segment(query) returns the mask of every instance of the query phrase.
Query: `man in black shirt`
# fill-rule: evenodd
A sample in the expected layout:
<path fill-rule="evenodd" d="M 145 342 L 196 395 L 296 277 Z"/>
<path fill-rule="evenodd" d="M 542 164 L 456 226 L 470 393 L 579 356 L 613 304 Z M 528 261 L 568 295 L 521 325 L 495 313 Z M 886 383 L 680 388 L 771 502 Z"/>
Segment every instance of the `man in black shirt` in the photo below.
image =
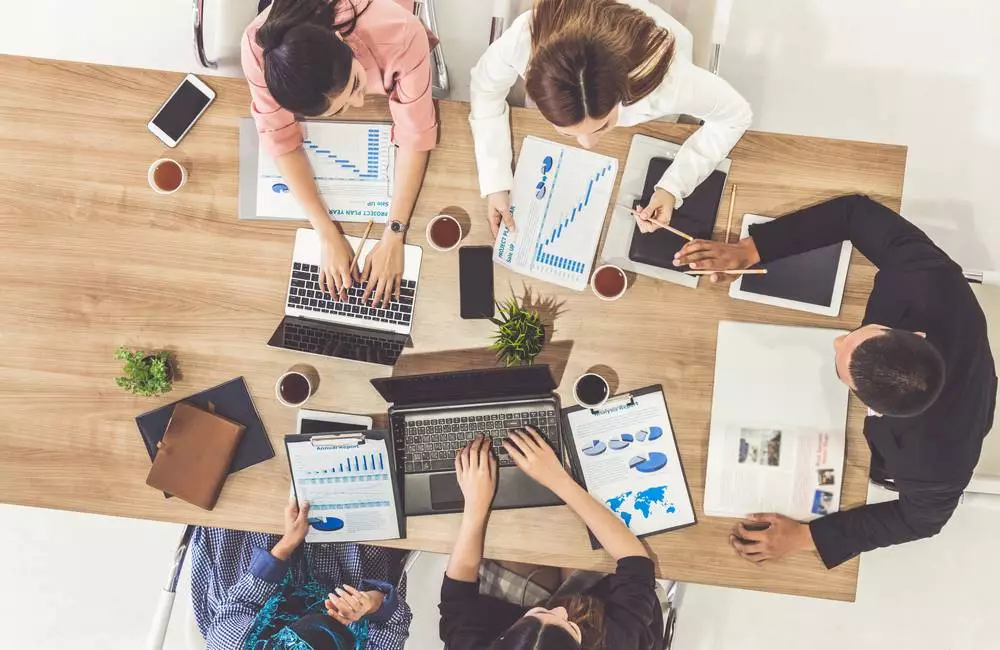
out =
<path fill-rule="evenodd" d="M 870 409 L 863 431 L 872 454 L 872 478 L 877 482 L 894 484 L 900 499 L 846 510 L 803 524 L 775 514 L 756 515 L 735 529 L 730 542 L 743 557 L 756 563 L 815 548 L 829 569 L 867 550 L 936 535 L 952 515 L 979 459 L 984 437 L 991 427 L 998 385 L 988 340 L 985 317 L 959 266 L 931 242 L 924 233 L 891 210 L 866 197 L 857 195 L 838 198 L 749 229 L 749 237 L 734 245 L 702 241 L 691 242 L 679 252 L 675 263 L 703 270 L 740 269 L 848 240 L 879 269 L 861 327 L 836 341 L 836 373 Z"/>

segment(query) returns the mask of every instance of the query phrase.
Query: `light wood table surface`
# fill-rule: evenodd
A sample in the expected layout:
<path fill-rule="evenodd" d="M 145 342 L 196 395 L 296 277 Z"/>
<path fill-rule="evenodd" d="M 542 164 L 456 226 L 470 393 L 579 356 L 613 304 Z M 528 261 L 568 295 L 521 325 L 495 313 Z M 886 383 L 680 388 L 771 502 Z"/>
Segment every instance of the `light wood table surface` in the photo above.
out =
<path fill-rule="evenodd" d="M 368 381 L 392 370 L 270 349 L 264 345 L 281 317 L 294 232 L 303 222 L 237 221 L 237 119 L 248 114 L 249 95 L 242 79 L 208 79 L 219 98 L 178 148 L 170 152 L 145 130 L 146 121 L 183 76 L 170 73 L 4 57 L 0 59 L 0 251 L 0 502 L 157 520 L 278 532 L 290 482 L 281 438 L 294 427 L 294 412 L 276 403 L 274 379 L 296 362 L 314 363 L 323 379 L 309 407 L 382 416 L 386 407 Z M 541 360 L 552 364 L 564 403 L 570 403 L 573 378 L 597 365 L 623 390 L 662 383 L 699 519 L 697 526 L 648 538 L 660 575 L 678 580 L 843 600 L 855 597 L 859 560 L 828 572 L 813 553 L 758 567 L 736 557 L 726 539 L 733 522 L 701 515 L 718 320 L 722 319 L 849 328 L 859 325 L 875 269 L 855 251 L 840 318 L 831 319 L 729 299 L 726 289 L 703 282 L 697 291 L 638 276 L 624 299 L 610 303 L 496 269 L 496 297 L 531 291 L 536 301 L 558 307 L 551 340 Z M 134 424 L 134 415 L 240 375 L 246 377 L 278 456 L 229 478 L 216 509 L 208 513 L 145 486 L 149 461 Z M 745 212 L 774 216 L 846 192 L 864 192 L 898 210 L 907 155 L 904 147 L 751 132 L 735 147 L 730 182 L 739 184 L 734 232 Z M 412 342 L 395 371 L 399 374 L 490 366 L 490 324 L 458 317 L 458 256 L 426 249 Z M 413 220 L 411 243 L 422 244 L 428 218 L 443 211 L 472 225 L 464 244 L 489 244 L 484 201 L 479 196 L 466 103 L 440 102 L 441 146 L 434 152 Z M 486 543 L 487 557 L 610 571 L 614 564 L 603 551 L 591 551 L 584 527 L 567 508 L 495 512 Z M 175 352 L 182 375 L 171 394 L 155 399 L 133 397 L 116 388 L 114 350 L 122 344 Z M 869 456 L 861 432 L 864 408 L 852 397 L 843 503 L 848 508 L 864 503 Z M 408 538 L 394 545 L 448 553 L 459 525 L 458 514 L 408 519 Z M 633 132 L 680 142 L 693 128 L 660 123 L 608 133 L 596 150 L 624 161 Z M 146 184 L 147 167 L 163 154 L 186 164 L 191 179 L 177 195 L 158 196 Z M 514 142 L 530 133 L 563 142 L 535 111 L 513 110 Z M 377 100 L 351 118 L 386 118 L 385 103 Z M 715 231 L 721 238 L 731 198 L 727 187 Z"/>

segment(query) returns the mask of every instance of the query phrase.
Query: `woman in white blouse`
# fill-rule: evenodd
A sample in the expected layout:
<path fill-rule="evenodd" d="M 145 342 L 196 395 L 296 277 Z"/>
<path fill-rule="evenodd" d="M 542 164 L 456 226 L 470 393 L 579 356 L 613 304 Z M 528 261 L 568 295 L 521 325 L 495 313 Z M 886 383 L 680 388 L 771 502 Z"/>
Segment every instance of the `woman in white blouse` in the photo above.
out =
<path fill-rule="evenodd" d="M 583 148 L 594 147 L 603 134 L 616 126 L 631 126 L 670 115 L 687 114 L 704 120 L 703 126 L 689 137 L 658 184 L 651 202 L 635 217 L 642 232 L 652 232 L 658 223 L 667 224 L 673 212 L 728 154 L 749 126 L 752 116 L 749 104 L 726 82 L 675 53 L 675 33 L 687 33 L 671 16 L 647 0 L 537 0 L 534 8 L 515 19 L 509 29 L 489 47 L 471 72 L 471 120 L 482 195 L 490 201 L 488 215 L 495 238 L 502 220 L 509 228 L 515 227 L 508 196 L 513 187 L 511 135 L 506 97 L 519 76 L 525 78 L 527 92 L 545 118 L 564 136 L 575 137 Z"/>

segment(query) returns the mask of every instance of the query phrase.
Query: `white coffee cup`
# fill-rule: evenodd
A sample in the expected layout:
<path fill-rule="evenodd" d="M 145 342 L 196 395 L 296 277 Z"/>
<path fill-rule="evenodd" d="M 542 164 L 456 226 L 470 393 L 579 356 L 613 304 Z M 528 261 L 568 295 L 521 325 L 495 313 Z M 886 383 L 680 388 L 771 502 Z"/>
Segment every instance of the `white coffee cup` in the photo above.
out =
<path fill-rule="evenodd" d="M 161 158 L 151 162 L 147 175 L 147 179 L 150 186 L 154 191 L 160 194 L 172 194 L 180 190 L 186 184 L 187 178 L 187 170 L 177 161 L 170 158 Z M 181 178 L 179 184 L 174 188 L 170 190 L 165 189 L 159 186 L 155 179 L 155 174 L 158 168 L 164 164 L 175 164 L 180 171 Z"/>
<path fill-rule="evenodd" d="M 590 284 L 592 291 L 599 299 L 606 301 L 614 301 L 620 299 L 626 292 L 628 288 L 628 279 L 623 269 L 613 264 L 606 264 L 597 268 L 592 274 Z M 596 287 L 597 276 L 606 269 L 611 269 L 617 272 L 622 277 L 622 288 L 618 293 L 612 296 L 608 296 L 601 293 Z"/>
<path fill-rule="evenodd" d="M 306 403 L 315 392 L 317 388 L 317 382 L 313 376 L 314 372 L 310 367 L 297 365 L 292 367 L 278 378 L 275 385 L 275 396 L 282 405 L 290 407 L 299 407 Z"/>
<path fill-rule="evenodd" d="M 459 246 L 464 234 L 458 220 L 451 216 L 446 214 L 439 214 L 432 219 L 428 224 L 426 231 L 426 238 L 430 246 L 434 249 L 440 252 L 449 252 Z M 442 222 L 451 222 L 458 231 L 458 235 L 453 245 L 449 246 L 443 246 L 438 243 L 432 235 L 435 225 Z"/>
<path fill-rule="evenodd" d="M 591 409 L 598 408 L 606 403 L 610 396 L 610 386 L 606 379 L 598 374 L 589 372 L 582 375 L 575 381 L 573 393 L 577 404 L 582 407 Z M 603 387 L 603 398 L 590 401 L 581 398 L 580 393 L 581 384 L 586 384 L 585 388 L 592 386 L 596 389 L 599 385 Z M 591 397 L 587 395 L 584 397 Z"/>

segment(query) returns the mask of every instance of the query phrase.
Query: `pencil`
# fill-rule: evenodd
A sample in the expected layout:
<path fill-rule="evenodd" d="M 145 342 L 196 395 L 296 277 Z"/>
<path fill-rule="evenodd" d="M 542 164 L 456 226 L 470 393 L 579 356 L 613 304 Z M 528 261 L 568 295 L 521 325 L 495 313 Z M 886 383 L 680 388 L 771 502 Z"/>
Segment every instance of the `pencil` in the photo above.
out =
<path fill-rule="evenodd" d="M 654 221 L 647 221 L 647 223 L 651 223 L 658 227 L 673 233 L 689 241 L 694 241 L 693 237 L 679 230 L 668 225 L 661 224 Z M 619 207 L 629 210 L 633 216 L 637 216 L 640 211 L 622 204 L 615 204 Z"/>
<path fill-rule="evenodd" d="M 715 271 L 709 270 L 689 270 L 684 273 L 690 275 L 710 275 L 716 273 L 731 275 L 756 275 L 767 274 L 767 269 L 746 269 L 744 270 L 719 270 Z"/>
<path fill-rule="evenodd" d="M 733 183 L 732 189 L 726 229 L 725 236 L 725 243 L 728 244 L 730 240 L 730 236 L 732 225 L 735 204 L 737 193 L 737 185 Z"/>
<path fill-rule="evenodd" d="M 370 219 L 361 241 L 358 246 L 355 256 L 355 265 L 361 272 L 360 261 L 360 256 L 369 236 L 375 221 Z"/>

